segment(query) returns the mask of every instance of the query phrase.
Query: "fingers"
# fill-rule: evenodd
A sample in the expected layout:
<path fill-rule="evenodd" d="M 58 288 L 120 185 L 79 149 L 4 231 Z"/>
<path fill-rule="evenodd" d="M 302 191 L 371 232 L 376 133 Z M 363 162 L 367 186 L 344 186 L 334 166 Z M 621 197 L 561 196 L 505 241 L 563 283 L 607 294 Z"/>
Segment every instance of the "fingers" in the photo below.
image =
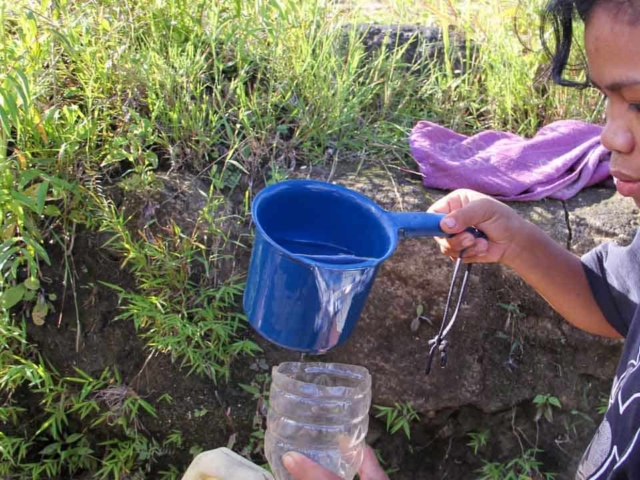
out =
<path fill-rule="evenodd" d="M 359 471 L 359 473 L 361 480 L 389 480 L 389 478 L 382 468 L 377 459 L 375 453 L 371 447 L 367 446 L 364 453 L 363 462 Z"/>
<path fill-rule="evenodd" d="M 462 196 L 460 191 L 455 191 L 441 198 L 431 205 L 431 207 L 427 210 L 430 212 L 443 213 L 447 214 L 459 209 L 463 206 L 462 200 Z"/>
<path fill-rule="evenodd" d="M 449 238 L 437 238 L 436 241 L 439 245 L 440 249 L 443 254 L 452 258 L 457 258 L 464 252 L 463 256 L 465 260 L 469 260 L 472 258 L 479 258 L 485 256 L 489 248 L 489 244 L 487 240 L 483 238 L 476 238 L 471 234 L 466 232 Z"/>
<path fill-rule="evenodd" d="M 455 234 L 462 232 L 467 228 L 473 226 L 477 227 L 484 222 L 491 220 L 496 214 L 501 204 L 489 197 L 470 190 L 457 190 L 436 201 L 429 209 L 430 212 L 444 213 L 448 215 L 441 220 L 441 227 L 446 233 Z"/>
<path fill-rule="evenodd" d="M 497 215 L 496 203 L 488 199 L 482 199 L 468 204 L 457 210 L 450 212 L 441 222 L 441 227 L 446 233 L 455 234 L 462 232 L 468 227 L 475 226 L 482 229 L 483 223 L 490 221 Z"/>
<path fill-rule="evenodd" d="M 283 464 L 296 480 L 340 480 L 340 478 L 331 472 L 321 467 L 310 459 L 299 453 L 295 452 L 289 452 L 283 456 Z M 363 460 L 359 473 L 361 480 L 390 480 L 380 465 L 372 448 L 366 445 Z"/>
<path fill-rule="evenodd" d="M 292 475 L 297 480 L 340 480 L 340 478 L 331 472 L 321 467 L 310 459 L 299 453 L 295 452 L 288 452 L 283 457 L 283 463 L 285 467 Z M 363 480 L 367 480 L 365 477 Z"/>

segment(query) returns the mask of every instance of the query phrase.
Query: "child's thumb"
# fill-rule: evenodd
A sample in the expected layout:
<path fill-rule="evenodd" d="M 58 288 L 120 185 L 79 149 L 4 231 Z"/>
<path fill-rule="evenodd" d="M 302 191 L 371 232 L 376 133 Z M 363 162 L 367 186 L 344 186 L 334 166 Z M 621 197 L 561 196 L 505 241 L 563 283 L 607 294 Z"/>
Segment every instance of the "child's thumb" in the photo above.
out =
<path fill-rule="evenodd" d="M 463 207 L 450 213 L 441 220 L 440 225 L 445 232 L 451 234 L 456 234 L 462 232 L 468 227 L 477 226 L 490 219 L 495 212 L 493 206 L 490 202 L 477 201 L 470 203 Z"/>
<path fill-rule="evenodd" d="M 389 478 L 381 466 L 376 457 L 375 453 L 371 447 L 366 446 L 364 454 L 364 458 L 359 473 L 361 480 L 389 480 Z"/>

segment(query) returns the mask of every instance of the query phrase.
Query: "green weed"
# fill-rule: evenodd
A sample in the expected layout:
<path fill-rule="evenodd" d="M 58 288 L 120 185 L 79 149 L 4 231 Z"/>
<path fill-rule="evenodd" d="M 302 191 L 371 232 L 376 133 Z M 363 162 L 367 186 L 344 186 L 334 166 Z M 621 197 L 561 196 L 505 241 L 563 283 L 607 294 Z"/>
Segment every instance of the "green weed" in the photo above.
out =
<path fill-rule="evenodd" d="M 605 395 L 602 395 L 599 400 L 599 404 L 596 410 L 598 414 L 603 415 L 606 413 L 609 407 L 609 396 Z"/>
<path fill-rule="evenodd" d="M 74 377 L 64 377 L 37 355 L 34 361 L 7 355 L 6 349 L 0 352 L 0 390 L 5 398 L 0 415 L 0 423 L 13 434 L 0 433 L 0 474 L 9 478 L 44 478 L 57 478 L 76 475 L 81 472 L 97 472 L 98 478 L 119 478 L 122 474 L 140 470 L 147 472 L 156 457 L 172 452 L 173 446 L 179 446 L 182 437 L 176 432 L 168 436 L 162 444 L 141 434 L 140 413 L 156 416 L 155 408 L 122 383 L 118 371 L 105 370 L 99 378 L 94 378 L 77 368 Z M 40 399 L 38 412 L 25 423 L 27 410 L 16 405 L 12 394 L 23 385 L 28 386 Z M 113 435 L 119 437 L 105 443 L 97 443 L 93 440 L 97 427 L 102 424 L 108 425 Z M 20 332 L 14 331 L 12 336 L 20 338 Z"/>
<path fill-rule="evenodd" d="M 483 461 L 484 465 L 476 471 L 480 475 L 477 480 L 528 480 L 532 478 L 541 478 L 545 480 L 553 480 L 556 476 L 555 474 L 541 471 L 542 463 L 536 459 L 536 454 L 543 452 L 538 449 L 529 449 L 520 456 L 512 459 L 503 463 Z"/>
<path fill-rule="evenodd" d="M 552 424 L 553 421 L 553 411 L 555 407 L 559 409 L 562 407 L 560 402 L 558 398 L 549 394 L 539 394 L 534 398 L 533 402 L 536 407 L 536 414 L 534 420 L 537 422 L 543 417 Z"/>
<path fill-rule="evenodd" d="M 176 223 L 155 233 L 145 228 L 143 236 L 131 231 L 122 213 L 118 211 L 111 201 L 102 197 L 103 207 L 95 213 L 101 229 L 111 234 L 110 247 L 119 251 L 124 259 L 123 264 L 131 270 L 137 282 L 137 291 L 131 293 L 116 285 L 109 285 L 119 292 L 123 311 L 119 316 L 120 320 L 132 321 L 152 351 L 167 353 L 192 373 L 204 374 L 215 380 L 229 375 L 229 364 L 234 357 L 241 354 L 252 354 L 260 350 L 251 340 L 237 338 L 237 334 L 246 324 L 244 316 L 238 312 L 236 306 L 244 285 L 237 276 L 215 282 L 216 268 L 231 257 L 224 249 L 232 242 L 223 226 L 238 219 L 220 216 L 223 200 L 215 197 L 215 189 L 211 187 L 207 206 L 201 213 L 192 231 L 184 233 Z"/>
<path fill-rule="evenodd" d="M 257 455 L 262 458 L 265 458 L 264 451 L 264 439 L 266 431 L 266 419 L 269 406 L 269 394 L 271 382 L 271 376 L 267 373 L 257 373 L 250 385 L 242 384 L 238 384 L 241 388 L 251 395 L 256 402 L 256 408 L 252 422 L 252 431 L 250 435 L 248 444 L 242 450 L 242 454 L 248 458 L 251 458 Z"/>
<path fill-rule="evenodd" d="M 466 435 L 470 438 L 468 445 L 473 451 L 476 456 L 478 451 L 487 444 L 487 441 L 489 437 L 490 432 L 489 430 L 485 430 L 480 432 L 471 432 Z"/>
<path fill-rule="evenodd" d="M 410 427 L 412 422 L 419 421 L 420 417 L 410 403 L 395 403 L 394 406 L 384 406 L 374 405 L 374 408 L 379 412 L 374 416 L 384 419 L 387 431 L 392 434 L 402 430 L 408 439 L 410 439 Z"/>

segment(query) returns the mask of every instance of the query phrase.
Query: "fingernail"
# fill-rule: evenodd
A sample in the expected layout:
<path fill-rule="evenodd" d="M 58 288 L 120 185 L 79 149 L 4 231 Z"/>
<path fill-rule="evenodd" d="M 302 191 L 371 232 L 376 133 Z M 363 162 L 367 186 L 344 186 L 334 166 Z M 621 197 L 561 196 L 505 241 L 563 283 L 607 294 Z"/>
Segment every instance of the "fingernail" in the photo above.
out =
<path fill-rule="evenodd" d="M 449 217 L 445 217 L 443 221 L 444 225 L 450 229 L 452 229 L 456 227 L 457 225 L 457 223 L 454 218 Z"/>
<path fill-rule="evenodd" d="M 483 255 L 488 249 L 488 245 L 486 242 L 480 241 L 476 247 L 476 252 L 477 250 L 478 254 L 482 253 Z"/>
<path fill-rule="evenodd" d="M 285 467 L 289 470 L 294 469 L 296 466 L 297 460 L 296 462 L 295 454 L 291 453 L 286 453 L 283 457 L 283 463 Z"/>
<path fill-rule="evenodd" d="M 473 246 L 475 242 L 475 239 L 471 238 L 465 238 L 463 241 L 463 247 L 466 248 Z"/>

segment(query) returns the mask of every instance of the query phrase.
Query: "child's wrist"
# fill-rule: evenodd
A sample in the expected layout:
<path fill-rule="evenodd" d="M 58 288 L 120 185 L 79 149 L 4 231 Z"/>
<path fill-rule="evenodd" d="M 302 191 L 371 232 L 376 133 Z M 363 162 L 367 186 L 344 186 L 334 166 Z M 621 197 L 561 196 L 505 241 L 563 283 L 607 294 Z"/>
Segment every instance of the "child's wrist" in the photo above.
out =
<path fill-rule="evenodd" d="M 513 231 L 514 233 L 513 238 L 508 247 L 500 263 L 517 271 L 519 270 L 521 265 L 526 265 L 528 257 L 534 254 L 538 241 L 539 229 L 534 225 L 518 216 L 518 220 L 514 225 Z"/>

